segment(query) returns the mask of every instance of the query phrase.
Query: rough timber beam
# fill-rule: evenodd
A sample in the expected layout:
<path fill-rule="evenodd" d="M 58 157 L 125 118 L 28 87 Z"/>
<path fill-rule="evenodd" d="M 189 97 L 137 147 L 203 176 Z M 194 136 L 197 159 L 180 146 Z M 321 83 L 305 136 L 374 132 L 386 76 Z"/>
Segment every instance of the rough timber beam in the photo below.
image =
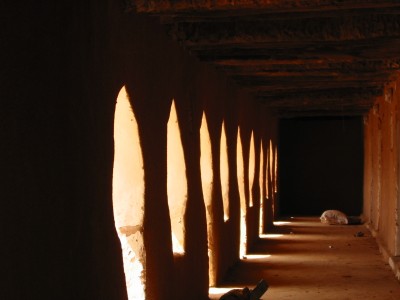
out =
<path fill-rule="evenodd" d="M 278 117 L 283 118 L 287 118 L 310 117 L 335 117 L 358 116 L 362 116 L 369 112 L 369 108 L 361 108 L 355 107 L 353 108 L 342 109 L 322 108 L 315 108 L 305 109 L 299 108 L 287 109 L 289 108 L 281 109 L 271 109 L 271 112 Z"/>
<path fill-rule="evenodd" d="M 367 108 L 372 107 L 375 99 L 372 97 L 350 99 L 346 98 L 319 98 L 319 99 L 308 97 L 310 98 L 301 98 L 297 99 L 293 98 L 281 99 L 267 99 L 269 100 L 264 99 L 262 102 L 265 106 L 276 108 L 289 108 L 304 107 L 323 108 L 327 109 L 328 108 L 333 109 L 337 108 L 346 109 L 344 108 L 360 107 Z"/>
<path fill-rule="evenodd" d="M 304 115 L 311 115 L 315 116 L 324 115 L 342 115 L 340 116 L 349 115 L 361 115 L 369 111 L 372 107 L 372 105 L 367 105 L 363 107 L 358 105 L 350 106 L 334 106 L 324 105 L 312 106 L 308 105 L 303 107 L 300 105 L 290 107 L 267 107 L 272 111 L 279 114 L 287 114 L 289 113 L 294 116 L 295 115 L 299 116 Z"/>
<path fill-rule="evenodd" d="M 362 115 L 370 109 L 377 97 L 381 96 L 385 85 L 394 80 L 400 68 L 400 0 L 201 0 L 126 0 L 127 10 L 157 16 L 171 37 L 180 42 L 182 46 L 203 61 L 213 64 L 230 78 L 236 82 L 239 87 L 251 93 L 255 100 L 265 104 L 272 111 L 281 116 L 301 116 Z"/>
<path fill-rule="evenodd" d="M 319 84 L 321 83 L 297 84 L 291 85 L 290 83 L 263 85 L 249 85 L 244 87 L 247 91 L 252 92 L 255 96 L 270 95 L 274 95 L 299 94 L 304 94 L 318 92 L 323 92 L 327 90 L 338 90 L 342 89 L 345 90 L 353 90 L 374 89 L 379 90 L 384 88 L 385 84 L 372 82 L 361 82 L 357 83 L 353 82 L 343 82 L 341 83 L 335 83 L 324 85 Z"/>
<path fill-rule="evenodd" d="M 323 88 L 319 90 L 315 90 L 279 91 L 278 93 L 260 92 L 256 93 L 256 99 L 263 103 L 277 103 L 281 102 L 298 103 L 309 103 L 315 101 L 336 101 L 341 100 L 347 102 L 355 103 L 359 101 L 363 102 L 366 100 L 370 100 L 383 95 L 383 85 L 382 87 L 364 88 L 352 88 L 330 89 Z"/>
<path fill-rule="evenodd" d="M 338 61 L 332 62 L 321 59 L 314 59 L 303 60 L 299 59 L 287 60 L 273 60 L 251 59 L 238 60 L 232 59 L 230 60 L 223 60 L 215 61 L 216 65 L 226 71 L 233 74 L 240 71 L 251 70 L 255 72 L 263 71 L 266 72 L 304 72 L 305 70 L 308 72 L 322 72 L 327 71 L 338 72 L 355 73 L 376 72 L 383 71 L 392 72 L 400 68 L 400 59 L 386 60 L 375 59 L 371 60 Z"/>
<path fill-rule="evenodd" d="M 351 72 L 347 70 L 336 69 L 329 70 L 299 71 L 278 71 L 262 70 L 242 68 L 233 70 L 224 69 L 226 73 L 236 80 L 247 79 L 263 80 L 268 81 L 273 81 L 277 80 L 282 81 L 308 81 L 308 80 L 320 82 L 324 82 L 334 80 L 343 82 L 344 81 L 362 80 L 367 81 L 386 82 L 391 79 L 391 72 L 386 71 L 360 72 Z"/>
<path fill-rule="evenodd" d="M 175 0 L 127 0 L 127 6 L 131 7 L 138 12 L 147 13 L 155 13 L 159 14 L 164 13 L 176 14 L 185 13 L 207 11 L 241 11 L 258 9 L 267 10 L 272 12 L 301 11 L 330 11 L 362 9 L 374 9 L 384 7 L 399 7 L 399 2 L 396 0 L 384 0 L 380 1 L 372 0 L 349 0 L 345 1 L 325 0 L 307 0 L 303 1 L 291 0 L 240 0 L 236 1 L 228 0 Z"/>
<path fill-rule="evenodd" d="M 356 87 L 360 88 L 374 86 L 382 86 L 390 81 L 388 78 L 379 78 L 371 77 L 371 80 L 366 79 L 361 77 L 361 78 L 354 77 L 340 78 L 334 80 L 331 78 L 307 77 L 305 73 L 305 77 L 293 77 L 279 78 L 248 76 L 235 76 L 232 78 L 241 85 L 252 89 L 256 89 L 262 91 L 280 89 L 285 89 L 304 88 L 304 87 L 317 89 L 322 87 L 325 88 L 333 88 Z"/>
<path fill-rule="evenodd" d="M 286 20 L 271 20 L 268 16 L 258 17 L 240 17 L 236 18 L 222 19 L 217 22 L 178 22 L 170 25 L 169 31 L 171 35 L 188 46 L 204 47 L 218 45 L 227 45 L 232 46 L 254 44 L 279 44 L 283 43 L 291 46 L 299 44 L 326 42 L 344 42 L 349 41 L 353 42 L 381 38 L 400 37 L 400 14 L 389 14 L 383 15 L 369 14 L 367 15 L 348 17 L 338 16 L 330 18 L 315 18 Z"/>
<path fill-rule="evenodd" d="M 160 20 L 161 23 L 166 25 L 176 23 L 211 23 L 225 21 L 230 19 L 257 20 L 281 21 L 308 20 L 314 18 L 318 19 L 325 18 L 352 17 L 372 15 L 397 15 L 400 11 L 400 6 L 393 7 L 388 7 L 339 10 L 324 10 L 320 11 L 316 10 L 308 11 L 298 11 L 300 10 L 284 11 L 278 12 L 273 10 L 253 9 L 229 11 L 218 11 L 214 10 L 195 12 L 197 13 L 163 14 L 159 14 Z"/>
<path fill-rule="evenodd" d="M 383 87 L 380 88 L 370 88 L 366 89 L 358 88 L 334 89 L 309 90 L 297 91 L 282 91 L 278 93 L 259 93 L 256 99 L 261 103 L 279 115 L 289 113 L 293 116 L 302 114 L 327 115 L 331 114 L 346 115 L 363 114 L 373 107 L 376 97 L 383 95 Z"/>
<path fill-rule="evenodd" d="M 293 43 L 289 42 L 275 43 L 250 43 L 243 45 L 231 45 L 199 46 L 188 47 L 192 52 L 196 54 L 203 60 L 212 61 L 232 59 L 253 59 L 276 60 L 288 60 L 295 59 L 299 60 L 317 59 L 334 62 L 343 61 L 354 61 L 362 59 L 372 60 L 378 57 L 383 60 L 396 59 L 400 59 L 400 37 L 398 38 L 377 38 L 354 42 L 354 41 L 321 42 L 317 43 L 309 42 L 303 42 Z"/>

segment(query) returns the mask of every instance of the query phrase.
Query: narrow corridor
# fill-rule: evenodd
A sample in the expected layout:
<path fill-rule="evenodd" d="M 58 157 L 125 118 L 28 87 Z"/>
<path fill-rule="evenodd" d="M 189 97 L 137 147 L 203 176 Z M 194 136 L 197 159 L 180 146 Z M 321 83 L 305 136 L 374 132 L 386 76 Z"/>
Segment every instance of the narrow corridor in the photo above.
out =
<path fill-rule="evenodd" d="M 0 300 L 204 300 L 217 299 L 229 289 L 255 286 L 263 278 L 271 286 L 262 299 L 320 300 L 400 299 L 400 230 L 400 0 L 136 0 L 68 1 L 4 1 L 0 4 L 2 49 L 0 76 L 0 267 Z M 364 226 L 329 226 L 319 223 L 318 214 L 333 208 L 353 216 L 362 216 L 374 235 Z M 316 217 L 293 219 L 273 225 L 278 216 L 306 216 Z M 398 267 L 397 277 L 387 264 Z M 225 282 L 223 288 L 209 288 Z"/>
<path fill-rule="evenodd" d="M 342 300 L 365 299 L 400 299 L 400 284 L 395 278 L 388 264 L 384 262 L 374 239 L 364 225 L 348 225 L 338 226 L 321 224 L 318 218 L 295 218 L 282 222 L 276 222 L 276 229 L 274 234 L 264 235 L 248 256 L 241 260 L 221 287 L 210 289 L 210 299 L 217 299 L 230 288 L 242 288 L 246 286 L 252 289 L 257 282 L 263 278 L 269 283 L 269 289 L 261 299 L 281 300 L 286 299 L 304 300 L 321 299 Z"/>

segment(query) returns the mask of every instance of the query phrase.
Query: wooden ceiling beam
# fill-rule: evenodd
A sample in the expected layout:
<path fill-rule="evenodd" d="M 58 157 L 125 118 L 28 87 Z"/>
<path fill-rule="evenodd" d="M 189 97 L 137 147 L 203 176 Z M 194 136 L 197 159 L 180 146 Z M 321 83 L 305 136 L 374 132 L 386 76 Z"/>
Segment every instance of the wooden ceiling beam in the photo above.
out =
<path fill-rule="evenodd" d="M 273 76 L 270 74 L 265 74 L 237 75 L 229 76 L 235 81 L 246 87 L 256 87 L 262 90 L 266 88 L 286 86 L 295 87 L 320 87 L 318 86 L 329 87 L 358 86 L 371 86 L 369 85 L 380 86 L 392 81 L 395 77 L 393 75 L 386 73 L 382 73 L 344 74 L 328 75 L 316 74 L 312 75 L 305 71 L 302 75 L 295 76 L 291 75 Z"/>
<path fill-rule="evenodd" d="M 165 13 L 158 14 L 161 23 L 165 25 L 170 25 L 176 23 L 210 23 L 219 22 L 224 20 L 237 19 L 242 19 L 247 20 L 252 19 L 256 20 L 267 19 L 270 21 L 283 21 L 304 20 L 314 18 L 337 18 L 339 14 L 342 17 L 353 17 L 369 15 L 398 15 L 400 11 L 400 5 L 395 6 L 371 8 L 345 9 L 337 10 L 315 10 L 303 11 L 299 10 L 285 11 L 277 11 L 265 9 L 245 9 L 241 10 L 219 11 L 214 10 L 208 11 L 199 11 L 191 13 Z"/>
<path fill-rule="evenodd" d="M 269 94 L 274 95 L 298 94 L 319 93 L 319 92 L 323 93 L 328 90 L 338 90 L 342 89 L 345 90 L 353 89 L 351 90 L 362 89 L 373 89 L 380 90 L 384 88 L 384 84 L 380 83 L 370 82 L 336 82 L 324 84 L 318 83 L 314 84 L 311 82 L 304 84 L 298 84 L 297 85 L 295 81 L 293 84 L 287 83 L 278 84 L 278 83 L 267 85 L 259 85 L 252 83 L 246 86 L 243 86 L 244 89 L 251 93 L 255 95 L 255 97 Z"/>
<path fill-rule="evenodd" d="M 386 82 L 391 79 L 392 72 L 388 71 L 373 70 L 369 71 L 357 71 L 355 70 L 351 71 L 340 69 L 310 70 L 289 71 L 283 70 L 265 70 L 261 68 L 260 69 L 248 68 L 242 67 L 244 68 L 230 69 L 222 68 L 228 75 L 234 79 L 239 80 L 242 78 L 250 78 L 266 80 L 275 80 L 277 79 L 286 81 L 297 80 L 306 81 L 310 80 L 323 82 L 327 80 L 336 80 L 343 81 L 359 79 L 362 80 L 370 80 Z"/>
<path fill-rule="evenodd" d="M 310 98 L 306 100 L 302 99 L 286 99 L 263 101 L 263 104 L 269 107 L 279 108 L 288 107 L 297 107 L 299 108 L 304 107 L 308 108 L 313 107 L 313 108 L 320 107 L 318 108 L 335 107 L 335 108 L 339 107 L 343 109 L 356 106 L 357 107 L 363 107 L 365 108 L 370 107 L 373 105 L 375 98 L 370 97 L 368 98 L 361 98 L 353 99 L 350 101 L 347 99 L 328 99 L 324 98 L 320 99 L 314 99 Z"/>
<path fill-rule="evenodd" d="M 354 107 L 356 108 L 344 110 L 340 109 L 331 109 L 333 108 L 323 110 L 321 109 L 299 110 L 293 109 L 281 109 L 283 110 L 275 109 L 271 109 L 272 113 L 273 114 L 280 118 L 287 118 L 310 117 L 342 117 L 359 116 L 363 116 L 368 113 L 369 109 Z"/>
<path fill-rule="evenodd" d="M 267 101 L 290 100 L 296 100 L 305 102 L 316 99 L 344 99 L 350 101 L 360 99 L 369 99 L 378 97 L 383 95 L 383 86 L 381 87 L 359 88 L 351 88 L 329 89 L 324 88 L 316 90 L 303 89 L 301 90 L 285 90 L 287 91 L 280 90 L 276 93 L 267 92 L 263 92 L 259 91 L 255 96 L 260 102 Z"/>
<path fill-rule="evenodd" d="M 304 74 L 315 76 L 338 76 L 355 74 L 370 74 L 374 73 L 381 74 L 390 74 L 400 68 L 400 60 L 368 60 L 349 62 L 327 62 L 322 60 L 316 61 L 296 60 L 284 62 L 280 61 L 258 60 L 229 60 L 225 61 L 215 61 L 216 67 L 231 75 L 247 75 L 263 73 L 269 76 L 304 76 Z"/>
<path fill-rule="evenodd" d="M 297 11 L 301 12 L 312 11 L 336 11 L 362 9 L 372 9 L 394 7 L 399 7 L 398 1 L 394 0 L 383 0 L 379 1 L 373 0 L 349 0 L 345 1 L 325 0 L 307 0 L 303 1 L 289 0 L 239 0 L 237 1 L 227 0 L 141 0 L 126 0 L 127 7 L 138 12 L 156 14 L 185 14 L 204 11 L 217 11 L 224 12 L 260 9 L 267 10 L 277 13 L 278 12 Z"/>
<path fill-rule="evenodd" d="M 293 43 L 289 42 L 263 43 L 250 43 L 239 45 L 192 46 L 187 48 L 192 52 L 198 55 L 202 60 L 213 61 L 233 59 L 277 60 L 318 60 L 328 62 L 351 62 L 363 60 L 375 60 L 378 56 L 381 60 L 400 59 L 400 38 L 377 38 L 355 42 L 351 41 L 323 42 L 314 43 L 312 42 L 300 42 Z"/>
<path fill-rule="evenodd" d="M 282 90 L 313 89 L 318 90 L 322 89 L 337 88 L 360 88 L 377 87 L 382 86 L 389 81 L 377 80 L 374 81 L 370 80 L 355 79 L 343 81 L 337 80 L 317 80 L 319 79 L 312 80 L 309 78 L 305 78 L 304 80 L 294 79 L 285 79 L 281 78 L 274 80 L 265 80 L 262 78 L 258 79 L 250 78 L 241 78 L 235 80 L 245 87 L 250 90 L 266 91 L 277 90 Z"/>
<path fill-rule="evenodd" d="M 214 63 L 219 66 L 236 67 L 260 67 L 274 69 L 292 69 L 297 67 L 309 69 L 328 69 L 332 68 L 359 69 L 379 69 L 382 65 L 384 69 L 397 70 L 400 66 L 400 59 L 391 59 L 385 60 L 377 58 L 369 60 L 361 59 L 350 61 L 338 61 L 332 62 L 322 59 L 310 59 L 304 60 L 300 59 L 282 60 L 273 60 L 253 59 L 250 58 L 246 59 L 236 59 L 218 60 Z"/>
<path fill-rule="evenodd" d="M 192 46 L 196 48 L 205 47 L 209 47 L 215 45 L 222 45 L 235 46 L 253 44 L 276 44 L 292 46 L 298 43 L 302 45 L 308 42 L 315 44 L 320 42 L 351 41 L 350 42 L 374 39 L 382 37 L 388 38 L 393 37 L 393 38 L 400 37 L 400 14 L 390 14 L 384 15 L 370 14 L 361 16 L 349 17 L 338 16 L 330 18 L 319 18 L 279 20 L 272 20 L 267 16 L 256 18 L 252 17 L 242 18 L 233 18 L 223 19 L 217 22 L 177 22 L 168 26 L 170 35 L 182 42 L 187 46 Z"/>
<path fill-rule="evenodd" d="M 201 60 L 212 64 L 224 72 L 242 88 L 251 93 L 256 101 L 260 101 L 280 116 L 329 116 L 362 115 L 370 109 L 377 97 L 382 95 L 384 86 L 395 78 L 400 68 L 400 0 L 392 0 L 258 0 L 126 0 L 127 10 L 157 16 L 164 25 L 168 33 L 184 47 Z"/>

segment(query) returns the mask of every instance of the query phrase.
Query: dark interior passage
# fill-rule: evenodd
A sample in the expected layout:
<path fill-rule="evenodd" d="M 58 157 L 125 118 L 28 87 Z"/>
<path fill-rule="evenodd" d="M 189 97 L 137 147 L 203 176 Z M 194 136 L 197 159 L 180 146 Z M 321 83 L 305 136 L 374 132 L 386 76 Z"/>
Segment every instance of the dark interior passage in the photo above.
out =
<path fill-rule="evenodd" d="M 279 159 L 280 177 L 280 200 L 279 211 L 280 215 L 318 215 L 328 209 L 338 209 L 349 215 L 359 215 L 362 211 L 363 158 L 363 138 L 362 121 L 360 117 L 349 117 L 343 118 L 304 118 L 284 119 L 280 120 L 280 140 L 279 145 L 280 155 Z"/>

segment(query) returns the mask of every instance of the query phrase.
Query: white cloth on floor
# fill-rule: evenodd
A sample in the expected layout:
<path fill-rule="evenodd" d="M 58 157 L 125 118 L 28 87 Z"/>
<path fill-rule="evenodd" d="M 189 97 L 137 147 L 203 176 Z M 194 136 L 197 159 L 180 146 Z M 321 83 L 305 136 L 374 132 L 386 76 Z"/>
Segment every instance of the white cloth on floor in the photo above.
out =
<path fill-rule="evenodd" d="M 336 225 L 336 224 L 340 225 L 344 225 L 349 223 L 347 216 L 343 212 L 336 210 L 328 210 L 324 211 L 320 218 L 321 222 L 324 223 L 332 225 Z"/>

